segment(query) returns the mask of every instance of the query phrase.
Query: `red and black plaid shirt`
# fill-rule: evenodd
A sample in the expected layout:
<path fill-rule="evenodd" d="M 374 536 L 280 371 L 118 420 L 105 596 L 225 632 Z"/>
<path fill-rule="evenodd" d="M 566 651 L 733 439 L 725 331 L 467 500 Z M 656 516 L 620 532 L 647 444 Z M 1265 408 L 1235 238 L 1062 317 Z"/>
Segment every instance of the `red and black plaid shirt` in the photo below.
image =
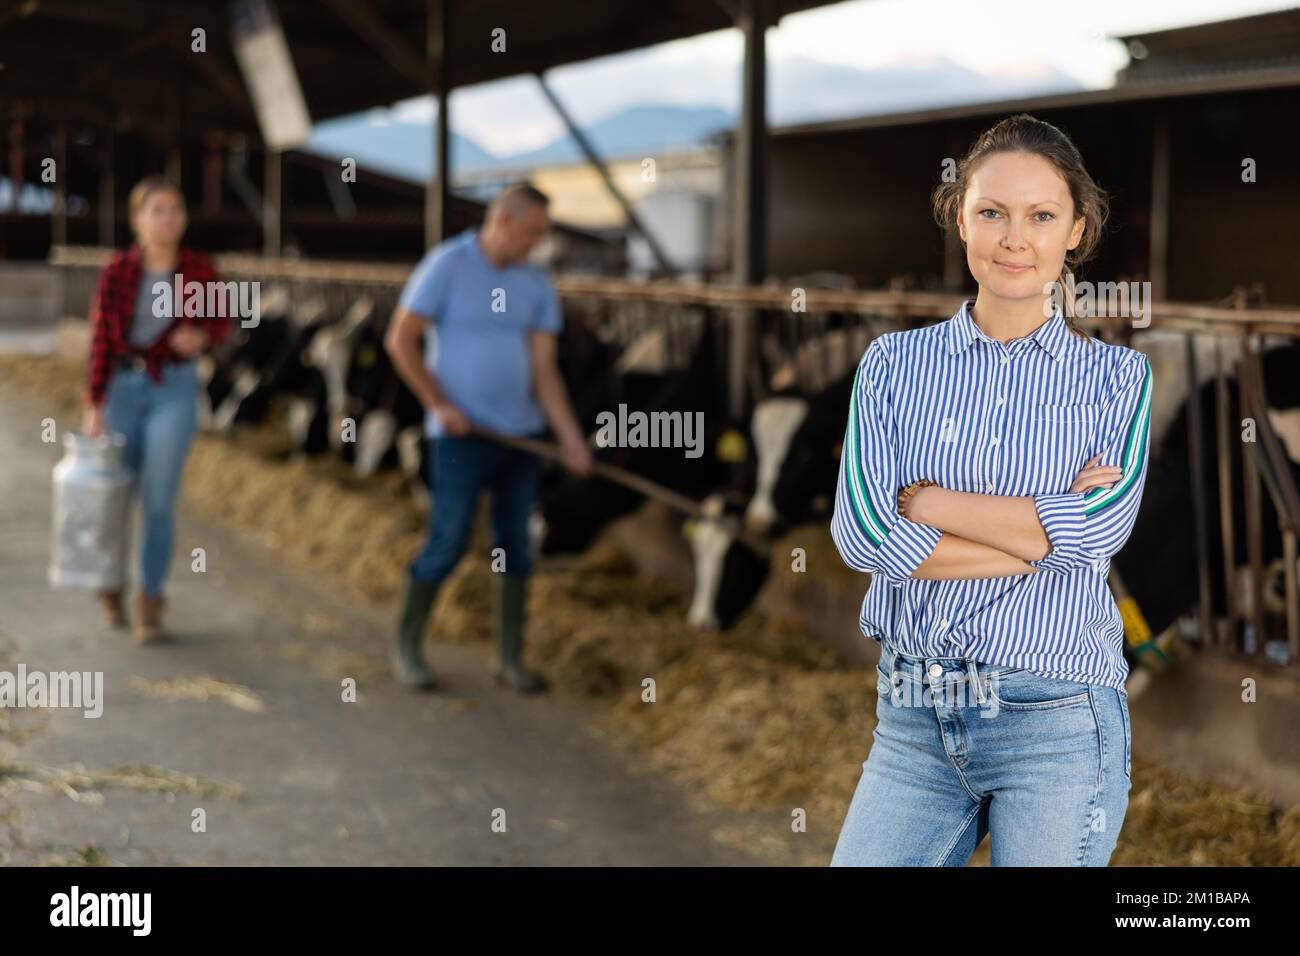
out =
<path fill-rule="evenodd" d="M 174 316 L 162 335 L 148 348 L 141 349 L 130 344 L 127 339 L 133 321 L 142 275 L 142 250 L 137 243 L 127 249 L 118 251 L 101 272 L 96 292 L 90 304 L 91 341 L 87 401 L 97 406 L 103 402 L 119 355 L 143 356 L 149 376 L 156 382 L 162 380 L 162 363 L 185 360 L 168 345 L 169 334 L 179 325 L 192 325 L 206 330 L 209 337 L 208 349 L 214 348 L 229 334 L 232 320 L 219 307 L 220 315 Z M 182 247 L 175 272 L 182 276 L 182 303 L 184 303 L 184 283 L 218 281 L 207 253 Z M 224 302 L 224 297 L 217 296 L 214 301 Z"/>

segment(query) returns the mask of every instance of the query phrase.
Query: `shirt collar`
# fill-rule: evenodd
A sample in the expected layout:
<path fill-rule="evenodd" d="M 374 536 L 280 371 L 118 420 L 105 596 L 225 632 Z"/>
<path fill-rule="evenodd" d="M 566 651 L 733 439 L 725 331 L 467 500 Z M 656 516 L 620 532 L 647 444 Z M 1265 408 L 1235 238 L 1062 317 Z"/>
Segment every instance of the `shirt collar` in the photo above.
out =
<path fill-rule="evenodd" d="M 949 354 L 957 354 L 978 338 L 993 342 L 974 322 L 969 310 L 974 300 L 964 300 L 958 312 L 949 320 L 948 341 Z M 1027 337 L 1059 362 L 1063 359 L 1069 332 L 1059 306 L 1051 317 Z"/>

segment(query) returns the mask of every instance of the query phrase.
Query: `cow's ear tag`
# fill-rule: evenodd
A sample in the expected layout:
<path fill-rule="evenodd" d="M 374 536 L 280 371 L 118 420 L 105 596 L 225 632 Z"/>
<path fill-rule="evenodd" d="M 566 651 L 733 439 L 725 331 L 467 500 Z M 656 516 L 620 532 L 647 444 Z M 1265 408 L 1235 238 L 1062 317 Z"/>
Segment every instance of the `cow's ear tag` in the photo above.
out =
<path fill-rule="evenodd" d="M 359 347 L 357 354 L 357 361 L 363 367 L 368 367 L 374 364 L 376 357 L 376 351 L 374 345 L 366 344 Z"/>
<path fill-rule="evenodd" d="M 697 519 L 689 518 L 684 521 L 682 528 L 682 534 L 684 538 L 690 539 L 694 538 L 698 525 Z"/>
<path fill-rule="evenodd" d="M 718 439 L 716 450 L 717 458 L 721 461 L 732 463 L 744 462 L 748 455 L 748 445 L 744 435 L 734 428 L 728 428 Z"/>

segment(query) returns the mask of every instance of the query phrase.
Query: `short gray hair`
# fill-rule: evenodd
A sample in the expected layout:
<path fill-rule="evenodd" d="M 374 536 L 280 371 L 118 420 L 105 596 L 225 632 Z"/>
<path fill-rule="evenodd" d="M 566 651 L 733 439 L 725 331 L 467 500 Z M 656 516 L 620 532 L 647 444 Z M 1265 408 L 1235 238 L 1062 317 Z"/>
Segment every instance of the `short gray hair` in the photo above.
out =
<path fill-rule="evenodd" d="M 522 215 L 529 206 L 539 206 L 544 209 L 549 206 L 549 198 L 530 183 L 525 181 L 509 185 L 493 198 L 487 207 L 487 218 L 491 218 L 503 211 L 512 216 Z"/>

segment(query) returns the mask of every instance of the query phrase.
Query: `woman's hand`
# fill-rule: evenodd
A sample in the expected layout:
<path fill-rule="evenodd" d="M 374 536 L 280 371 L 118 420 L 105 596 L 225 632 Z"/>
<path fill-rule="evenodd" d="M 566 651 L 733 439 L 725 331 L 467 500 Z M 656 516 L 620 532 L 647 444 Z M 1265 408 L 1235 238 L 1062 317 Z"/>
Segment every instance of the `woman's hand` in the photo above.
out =
<path fill-rule="evenodd" d="M 918 499 L 924 498 L 928 500 L 936 495 L 942 489 L 934 483 L 916 487 L 911 494 L 905 497 L 906 488 L 899 489 L 896 501 L 896 509 L 899 515 L 915 522 L 925 523 L 925 519 L 921 517 L 923 506 Z"/>
<path fill-rule="evenodd" d="M 174 330 L 169 336 L 168 343 L 172 349 L 184 358 L 188 359 L 196 357 L 206 348 L 209 342 L 209 336 L 206 330 L 191 325 L 183 325 Z"/>
<path fill-rule="evenodd" d="M 1094 464 L 1102 457 L 1099 453 L 1087 462 L 1068 490 L 1072 493 L 1087 491 L 1095 487 L 1103 487 L 1108 488 L 1122 476 L 1122 469 L 1112 466 L 1103 466 Z"/>
<path fill-rule="evenodd" d="M 89 404 L 85 407 L 81 431 L 84 436 L 92 438 L 102 436 L 106 430 L 105 421 L 102 406 Z"/>

